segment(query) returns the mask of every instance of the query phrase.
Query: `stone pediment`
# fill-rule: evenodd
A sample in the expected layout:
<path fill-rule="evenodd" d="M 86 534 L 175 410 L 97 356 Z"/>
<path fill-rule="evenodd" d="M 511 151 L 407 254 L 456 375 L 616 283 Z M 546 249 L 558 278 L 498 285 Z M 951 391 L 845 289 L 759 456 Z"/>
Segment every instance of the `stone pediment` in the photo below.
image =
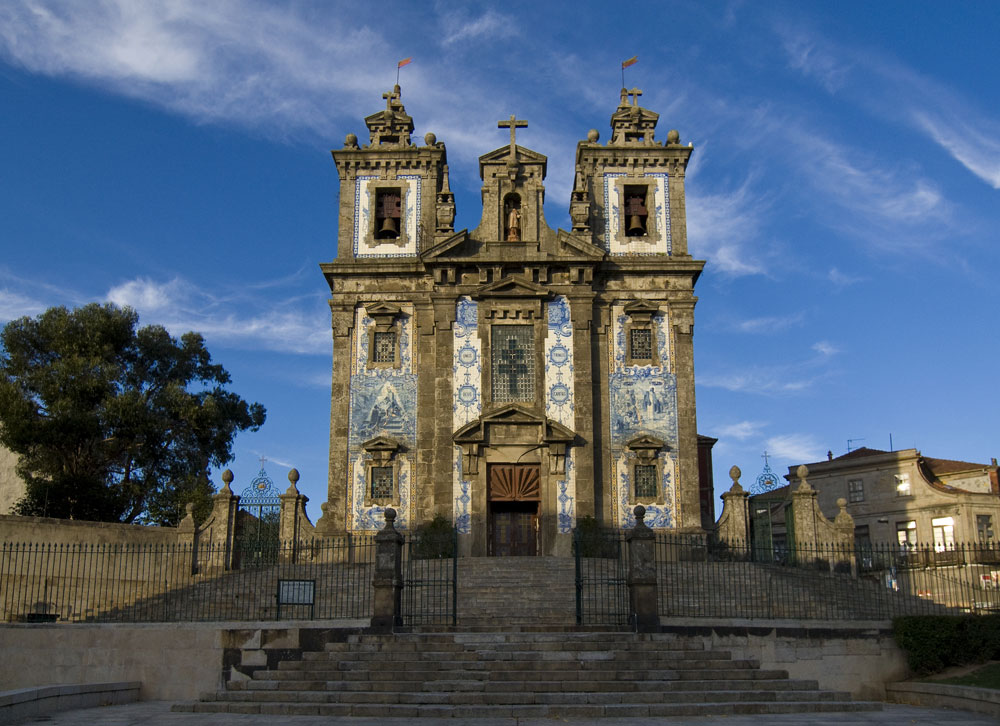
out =
<path fill-rule="evenodd" d="M 402 445 L 396 440 L 390 437 L 384 436 L 379 436 L 363 443 L 361 448 L 370 453 L 379 452 L 396 452 L 402 450 Z"/>
<path fill-rule="evenodd" d="M 637 322 L 649 322 L 653 316 L 660 312 L 660 306 L 656 303 L 645 300 L 637 300 L 624 305 L 624 313 Z"/>
<path fill-rule="evenodd" d="M 626 447 L 634 451 L 643 450 L 658 450 L 663 448 L 667 445 L 665 441 L 654 436 L 643 434 L 635 437 L 626 442 Z"/>
<path fill-rule="evenodd" d="M 421 256 L 426 262 L 438 258 L 456 254 L 460 249 L 468 240 L 468 229 L 463 229 L 450 237 L 436 244 L 422 252 Z"/>
<path fill-rule="evenodd" d="M 401 312 L 401 308 L 397 305 L 384 302 L 378 302 L 371 305 L 366 306 L 365 311 L 371 317 L 375 318 L 379 316 L 396 316 Z"/>
<path fill-rule="evenodd" d="M 596 261 L 601 260 L 605 257 L 606 253 L 603 249 L 591 243 L 584 238 L 570 233 L 564 230 L 560 229 L 557 234 L 557 239 L 560 245 L 560 252 L 581 255 Z"/>
<path fill-rule="evenodd" d="M 536 428 L 535 436 L 530 436 L 527 431 L 524 432 L 523 443 L 571 444 L 575 439 L 575 432 L 558 422 L 536 413 L 515 403 L 510 403 L 465 425 L 454 433 L 453 439 L 456 444 L 480 444 L 490 441 L 490 429 L 494 426 Z"/>
<path fill-rule="evenodd" d="M 551 293 L 548 288 L 519 277 L 509 276 L 496 282 L 485 285 L 477 289 L 471 296 L 475 300 L 486 298 L 525 298 L 546 299 L 550 297 Z"/>
<path fill-rule="evenodd" d="M 543 168 L 542 175 L 545 176 L 547 164 L 547 157 L 544 155 L 516 144 L 517 160 L 520 164 L 540 164 Z M 507 162 L 510 158 L 510 145 L 505 145 L 479 157 L 480 175 L 482 176 L 483 167 L 488 164 L 502 164 Z"/>

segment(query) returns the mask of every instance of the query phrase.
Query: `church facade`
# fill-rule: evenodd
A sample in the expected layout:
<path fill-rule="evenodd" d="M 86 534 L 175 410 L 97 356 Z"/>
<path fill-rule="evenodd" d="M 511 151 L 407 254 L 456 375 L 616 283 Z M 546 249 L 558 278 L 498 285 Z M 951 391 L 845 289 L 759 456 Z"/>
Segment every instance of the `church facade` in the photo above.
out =
<path fill-rule="evenodd" d="M 630 526 L 637 503 L 646 506 L 646 523 L 655 528 L 695 531 L 703 526 L 699 479 L 692 344 L 695 283 L 704 265 L 687 251 L 684 180 L 691 149 L 671 130 L 663 142 L 653 137 L 659 115 L 638 105 L 639 91 L 622 92 L 606 143 L 594 129 L 577 146 L 574 187 L 569 202 L 572 230 L 551 229 L 543 214 L 547 157 L 516 144 L 516 131 L 528 124 L 512 116 L 497 125 L 510 130 L 510 143 L 479 157 L 483 211 L 477 228 L 457 231 L 445 145 L 428 133 L 422 144 L 411 139 L 414 127 L 396 87 L 383 97 L 387 107 L 367 117 L 368 145 L 349 133 L 343 148 L 332 152 L 340 178 L 338 256 L 321 267 L 331 290 L 333 366 L 329 487 L 321 529 L 331 532 L 369 532 L 382 527 L 385 507 L 397 509 L 397 527 L 408 529 L 442 515 L 458 527 L 461 552 L 476 555 L 568 554 L 576 520 L 591 515 L 607 526 Z"/>

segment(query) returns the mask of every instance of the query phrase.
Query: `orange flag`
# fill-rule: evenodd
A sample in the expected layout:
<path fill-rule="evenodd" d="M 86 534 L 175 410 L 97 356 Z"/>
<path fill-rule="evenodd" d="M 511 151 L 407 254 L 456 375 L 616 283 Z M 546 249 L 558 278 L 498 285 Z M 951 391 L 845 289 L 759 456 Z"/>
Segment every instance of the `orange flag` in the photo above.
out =
<path fill-rule="evenodd" d="M 637 56 L 633 56 L 633 57 L 629 59 L 622 62 L 622 69 L 626 68 L 636 63 L 637 61 Z"/>
<path fill-rule="evenodd" d="M 398 62 L 397 68 L 400 68 L 412 62 L 412 57 L 408 57 Z"/>

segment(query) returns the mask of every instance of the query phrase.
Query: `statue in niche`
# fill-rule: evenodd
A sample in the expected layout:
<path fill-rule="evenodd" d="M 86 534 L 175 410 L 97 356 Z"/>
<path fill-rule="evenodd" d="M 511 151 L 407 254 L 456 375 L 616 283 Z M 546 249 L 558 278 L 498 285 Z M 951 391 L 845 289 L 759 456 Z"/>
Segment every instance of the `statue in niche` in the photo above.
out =
<path fill-rule="evenodd" d="M 505 205 L 506 233 L 505 237 L 506 241 L 513 242 L 521 241 L 522 237 L 521 232 L 520 198 L 516 195 L 510 195 L 505 201 Z"/>

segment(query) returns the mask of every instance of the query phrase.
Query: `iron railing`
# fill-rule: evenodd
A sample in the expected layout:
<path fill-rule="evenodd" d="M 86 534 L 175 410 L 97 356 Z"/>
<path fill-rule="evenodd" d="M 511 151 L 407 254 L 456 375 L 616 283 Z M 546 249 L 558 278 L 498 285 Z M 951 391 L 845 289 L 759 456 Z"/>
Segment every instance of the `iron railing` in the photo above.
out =
<path fill-rule="evenodd" d="M 278 620 L 307 618 L 326 619 L 358 619 L 371 617 L 375 545 L 371 536 L 348 536 L 305 542 L 276 542 L 269 557 L 261 558 L 220 547 L 171 544 L 135 545 L 97 544 L 0 543 L 0 621 L 53 622 L 141 622 Z"/>
<path fill-rule="evenodd" d="M 896 544 L 866 545 L 858 548 L 821 545 L 811 547 L 798 545 L 763 556 L 761 550 L 745 543 L 724 545 L 707 538 L 657 532 L 656 553 L 660 617 L 713 617 L 835 619 L 888 619 L 899 615 L 1000 612 L 1000 549 L 994 544 L 961 544 L 944 548 L 925 545 L 903 548 Z"/>
<path fill-rule="evenodd" d="M 627 626 L 631 615 L 627 583 L 628 554 L 624 531 L 590 528 L 574 530 L 573 548 L 576 572 L 576 621 L 578 625 Z"/>
<path fill-rule="evenodd" d="M 447 532 L 416 533 L 406 536 L 403 547 L 402 573 L 403 579 L 402 606 L 403 625 L 457 625 L 458 576 L 457 559 L 457 531 L 453 529 Z"/>

